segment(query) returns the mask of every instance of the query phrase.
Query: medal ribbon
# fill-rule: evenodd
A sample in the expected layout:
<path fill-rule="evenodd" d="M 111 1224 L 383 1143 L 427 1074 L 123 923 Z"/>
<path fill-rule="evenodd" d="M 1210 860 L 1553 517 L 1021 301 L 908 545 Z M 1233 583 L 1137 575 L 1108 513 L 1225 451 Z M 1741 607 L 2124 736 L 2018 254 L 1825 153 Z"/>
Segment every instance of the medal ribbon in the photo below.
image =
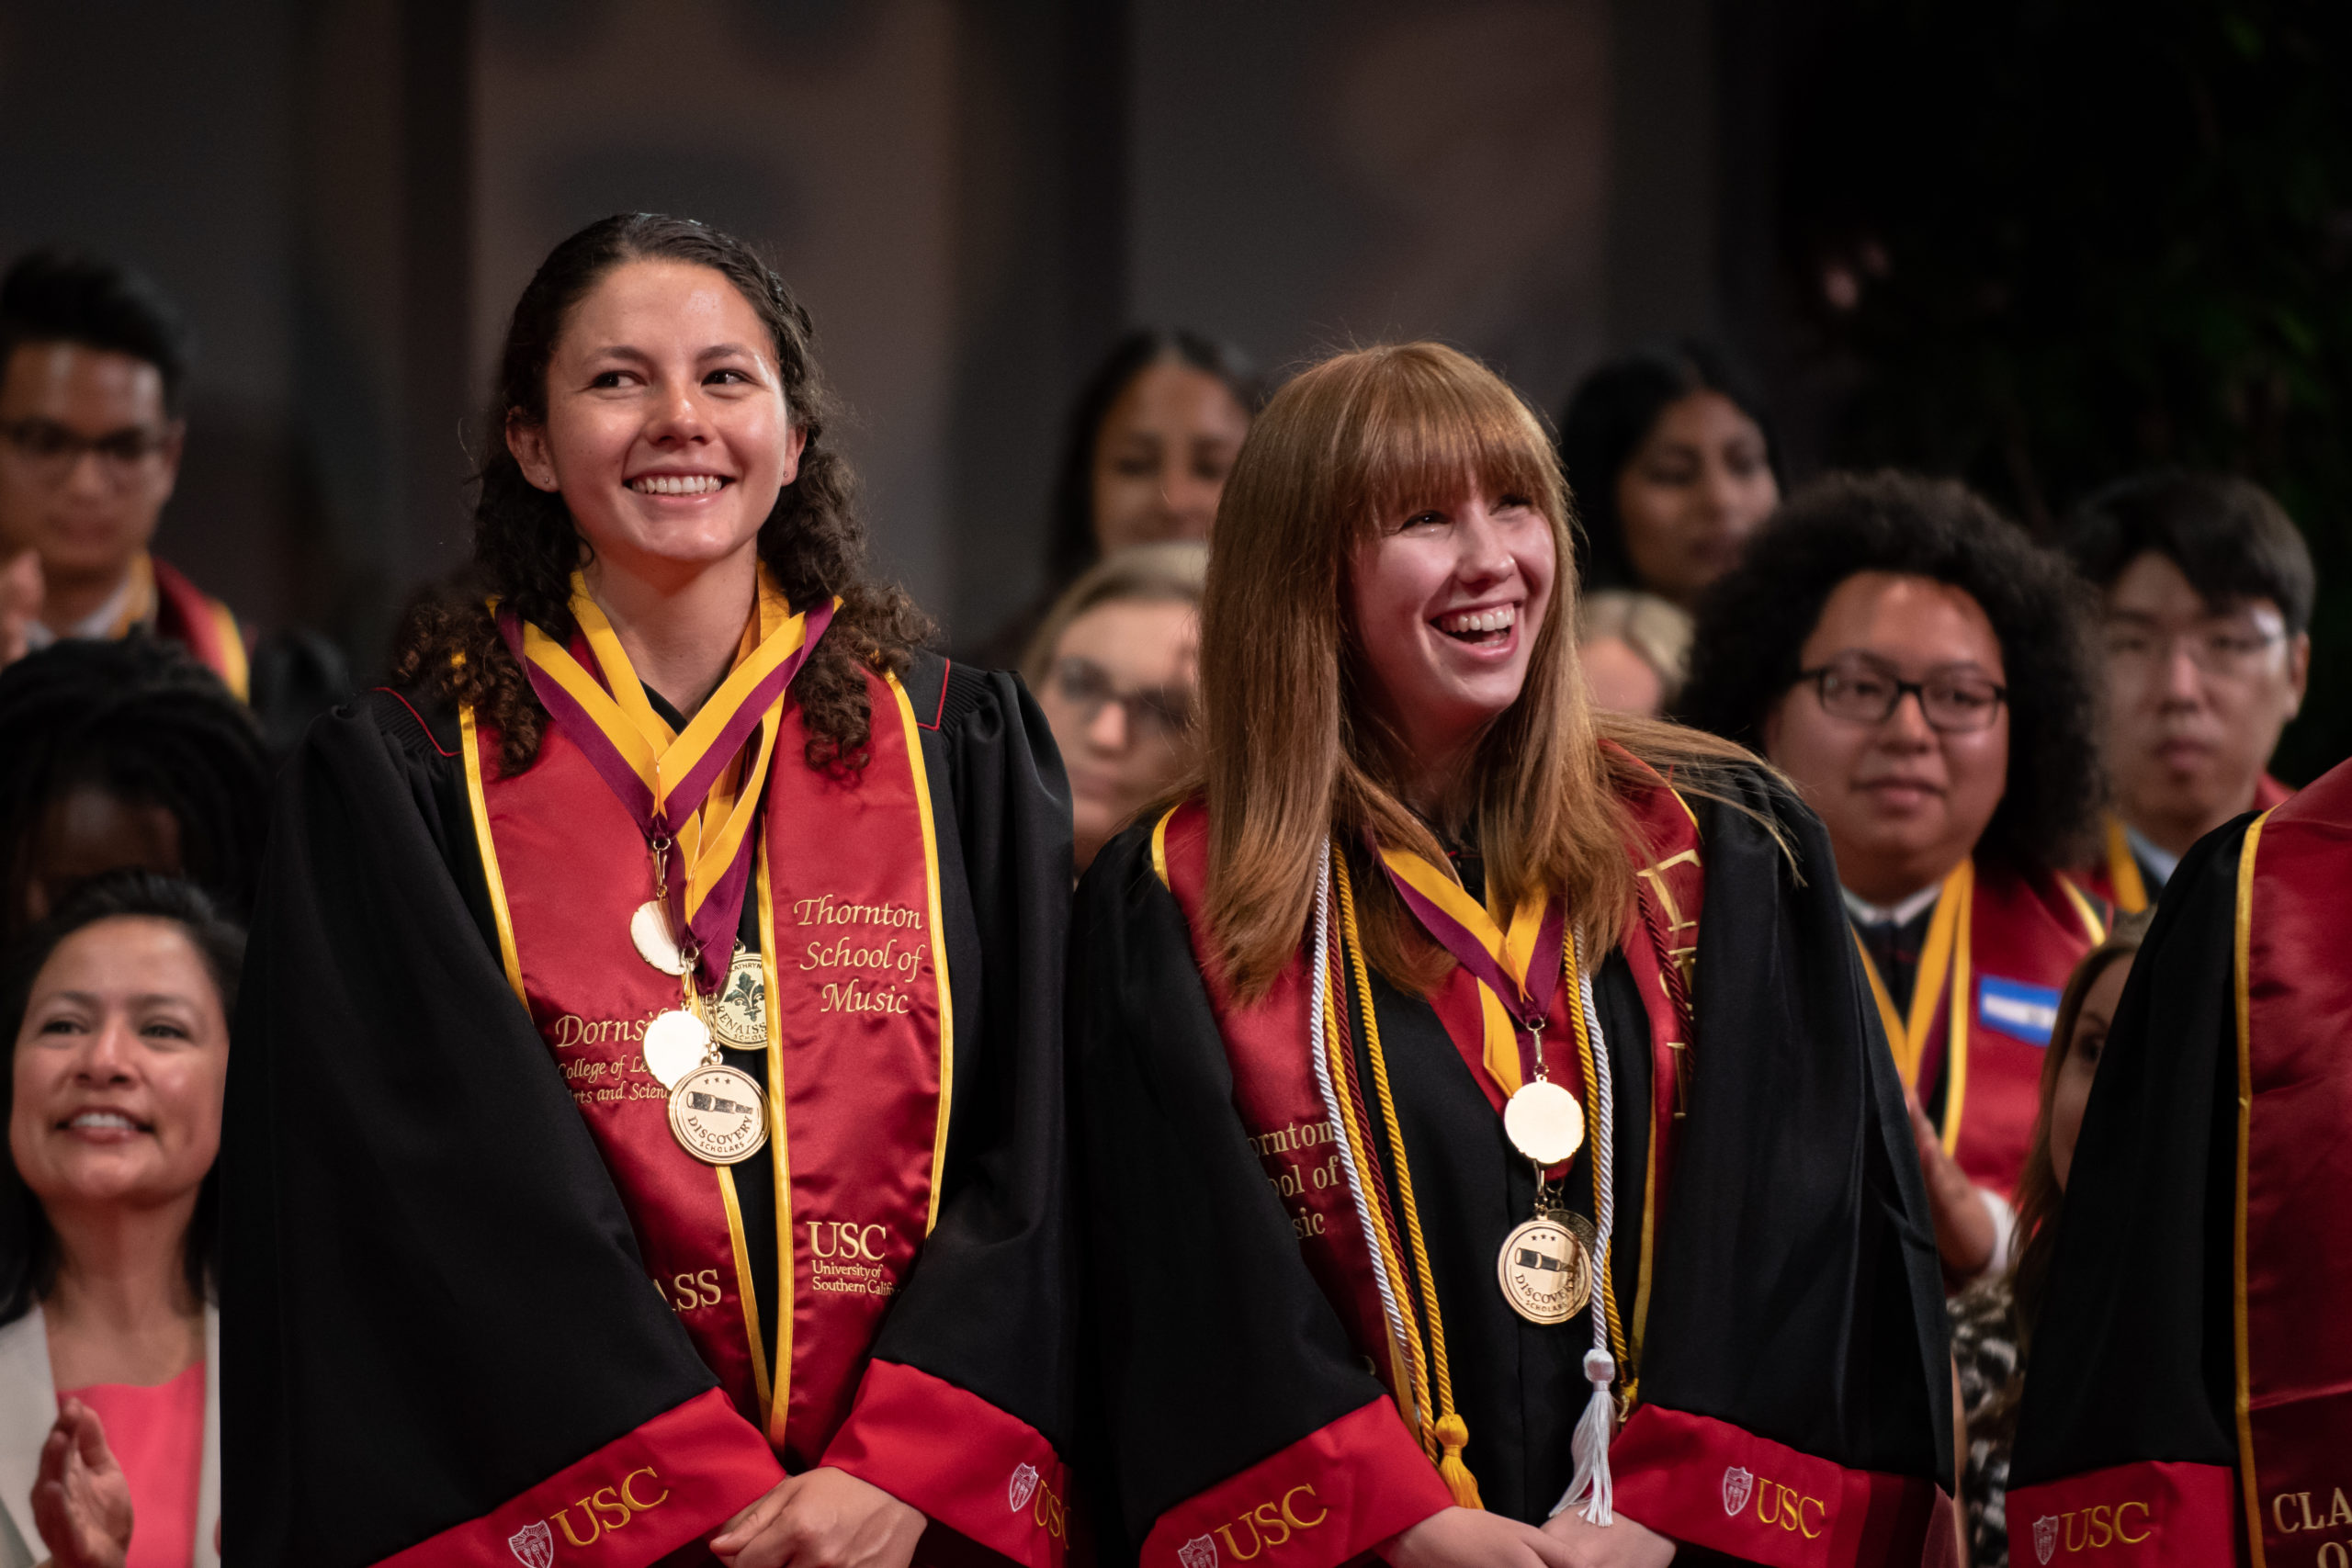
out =
<path fill-rule="evenodd" d="M 721 984 L 729 964 L 752 858 L 751 827 L 762 799 L 786 690 L 830 624 L 836 605 L 829 603 L 795 615 L 764 567 L 761 568 L 758 604 L 733 669 L 682 732 L 674 731 L 653 710 L 619 640 L 576 571 L 571 607 L 604 678 L 601 684 L 560 641 L 505 609 L 498 615 L 500 629 L 549 714 L 581 750 L 648 839 L 670 838 L 681 852 L 669 859 L 664 892 L 674 930 L 689 932 L 699 950 L 698 968 L 707 988 Z M 756 728 L 761 740 L 741 771 L 732 768 Z"/>
<path fill-rule="evenodd" d="M 1906 1017 L 1898 1015 L 1888 987 L 1857 930 L 1854 941 L 1901 1077 L 1906 1087 L 1916 1089 L 1939 1001 L 1950 997 L 1946 1048 L 1956 1064 L 1963 1061 L 1971 986 L 1968 933 L 1973 909 L 1973 861 L 1963 860 L 1943 882 L 1925 942 Z M 1956 1146 L 1959 1128 L 1957 1094 L 1948 1094 L 1946 1123 L 1940 1132 L 1948 1154 Z"/>
<path fill-rule="evenodd" d="M 1533 1038 L 1546 1020 L 1566 967 L 1567 940 L 1564 901 L 1535 893 L 1523 899 L 1506 931 L 1451 876 L 1418 854 L 1383 850 L 1379 853 L 1391 884 L 1421 927 L 1479 982 L 1486 1020 L 1484 1059 L 1507 1099 L 1534 1076 Z"/>

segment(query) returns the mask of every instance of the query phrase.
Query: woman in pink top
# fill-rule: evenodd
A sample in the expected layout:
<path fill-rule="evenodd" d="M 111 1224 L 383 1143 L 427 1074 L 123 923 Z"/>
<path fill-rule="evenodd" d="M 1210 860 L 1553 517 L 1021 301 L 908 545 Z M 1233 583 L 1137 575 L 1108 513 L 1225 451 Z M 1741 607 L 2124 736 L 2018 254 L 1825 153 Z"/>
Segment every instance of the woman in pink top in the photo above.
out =
<path fill-rule="evenodd" d="M 14 1047 L 5 1091 L 10 1157 L 0 1176 L 0 1568 L 27 1568 L 46 1555 L 60 1568 L 217 1568 L 217 1403 L 210 1385 L 218 1335 L 209 1300 L 222 1091 L 242 936 L 192 886 L 141 871 L 93 878 L 9 953 L 0 981 L 0 1021 Z"/>

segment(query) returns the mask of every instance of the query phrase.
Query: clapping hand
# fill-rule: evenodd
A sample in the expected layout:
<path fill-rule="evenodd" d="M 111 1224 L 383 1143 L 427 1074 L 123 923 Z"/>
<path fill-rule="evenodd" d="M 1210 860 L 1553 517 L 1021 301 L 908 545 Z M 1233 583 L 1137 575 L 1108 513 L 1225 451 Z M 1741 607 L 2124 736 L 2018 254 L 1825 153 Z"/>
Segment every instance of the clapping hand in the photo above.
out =
<path fill-rule="evenodd" d="M 132 1533 L 132 1507 L 127 1479 L 107 1442 L 100 1418 L 80 1401 L 68 1398 L 42 1448 L 32 1498 L 33 1518 L 55 1568 L 123 1568 Z"/>

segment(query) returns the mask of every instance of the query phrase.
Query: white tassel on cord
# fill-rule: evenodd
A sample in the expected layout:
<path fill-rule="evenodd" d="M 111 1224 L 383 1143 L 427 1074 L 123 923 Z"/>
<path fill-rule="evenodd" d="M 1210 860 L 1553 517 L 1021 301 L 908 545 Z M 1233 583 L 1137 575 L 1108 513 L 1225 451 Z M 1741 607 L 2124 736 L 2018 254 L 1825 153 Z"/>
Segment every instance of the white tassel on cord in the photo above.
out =
<path fill-rule="evenodd" d="M 1594 1348 L 1585 1355 L 1583 1367 L 1593 1392 L 1573 1434 L 1571 1448 L 1575 1469 L 1571 1483 L 1551 1513 L 1555 1516 L 1589 1497 L 1581 1516 L 1591 1523 L 1604 1527 L 1613 1523 L 1613 1487 L 1607 1452 L 1613 1435 L 1614 1414 L 1611 1392 L 1617 1370 L 1609 1348 L 1607 1322 L 1608 1261 L 1613 1225 L 1613 1173 L 1612 1099 L 1611 1070 L 1589 976 L 1579 976 L 1579 1001 L 1592 1045 L 1596 1081 L 1589 1087 L 1589 1121 L 1592 1130 L 1596 1232 L 1590 1310 Z"/>
<path fill-rule="evenodd" d="M 1363 1192 L 1356 1155 L 1348 1134 L 1349 1123 L 1336 1097 L 1327 1047 L 1327 999 L 1331 986 L 1329 924 L 1331 845 L 1327 836 L 1320 854 L 1313 931 L 1315 954 L 1310 972 L 1310 1050 L 1318 1092 L 1328 1116 L 1350 1193 L 1361 1224 L 1377 1290 L 1394 1347 L 1406 1344 L 1404 1323 L 1374 1227 L 1374 1212 Z M 1411 1409 L 1413 1391 L 1408 1383 L 1397 1390 L 1400 1406 L 1405 1407 L 1408 1422 L 1418 1426 L 1419 1412 Z"/>

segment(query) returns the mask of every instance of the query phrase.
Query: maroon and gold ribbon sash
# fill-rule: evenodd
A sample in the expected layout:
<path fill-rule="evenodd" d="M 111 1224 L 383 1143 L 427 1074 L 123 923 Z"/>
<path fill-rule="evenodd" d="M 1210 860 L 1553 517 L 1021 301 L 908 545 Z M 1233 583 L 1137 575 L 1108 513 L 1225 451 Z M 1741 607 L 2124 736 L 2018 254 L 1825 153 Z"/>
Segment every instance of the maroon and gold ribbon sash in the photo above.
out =
<path fill-rule="evenodd" d="M 499 628 L 553 720 L 580 749 L 649 840 L 671 840 L 682 852 L 665 859 L 665 889 L 673 931 L 691 935 L 705 987 L 718 986 L 728 971 L 750 870 L 754 820 L 770 765 L 785 693 L 829 625 L 835 606 L 829 603 L 795 615 L 764 568 L 761 569 L 757 612 L 745 633 L 750 649 L 681 733 L 654 713 L 621 643 L 579 573 L 573 573 L 571 611 L 604 680 L 594 677 L 567 647 L 507 609 L 499 612 Z M 756 730 L 761 740 L 739 777 L 729 774 Z"/>
<path fill-rule="evenodd" d="M 1563 901 L 1534 893 L 1524 898 L 1506 930 L 1453 878 L 1420 855 L 1383 849 L 1379 854 L 1389 882 L 1421 927 L 1478 982 L 1485 1026 L 1483 1061 L 1506 1100 L 1535 1074 L 1535 1040 L 1547 1022 L 1566 971 L 1570 949 Z"/>
<path fill-rule="evenodd" d="M 866 764 L 850 780 L 802 765 L 806 715 L 786 698 L 763 795 L 753 870 L 765 991 L 767 1108 L 778 1269 L 756 1275 L 737 1184 L 755 1167 L 707 1167 L 682 1150 L 669 1130 L 666 1091 L 642 1061 L 645 1024 L 677 1001 L 677 981 L 639 961 L 628 942 L 628 916 L 647 896 L 636 822 L 568 728 L 551 726 L 532 767 L 505 774 L 495 728 L 462 711 L 469 804 L 507 976 L 565 1081 L 624 1204 L 647 1271 L 736 1406 L 795 1471 L 818 1463 L 852 1405 L 877 1330 L 934 1223 L 952 1097 L 952 998 L 942 933 L 937 835 L 917 721 L 896 682 L 865 672 L 873 717 Z M 761 1302 L 774 1302 L 774 1348 L 762 1331 Z"/>

